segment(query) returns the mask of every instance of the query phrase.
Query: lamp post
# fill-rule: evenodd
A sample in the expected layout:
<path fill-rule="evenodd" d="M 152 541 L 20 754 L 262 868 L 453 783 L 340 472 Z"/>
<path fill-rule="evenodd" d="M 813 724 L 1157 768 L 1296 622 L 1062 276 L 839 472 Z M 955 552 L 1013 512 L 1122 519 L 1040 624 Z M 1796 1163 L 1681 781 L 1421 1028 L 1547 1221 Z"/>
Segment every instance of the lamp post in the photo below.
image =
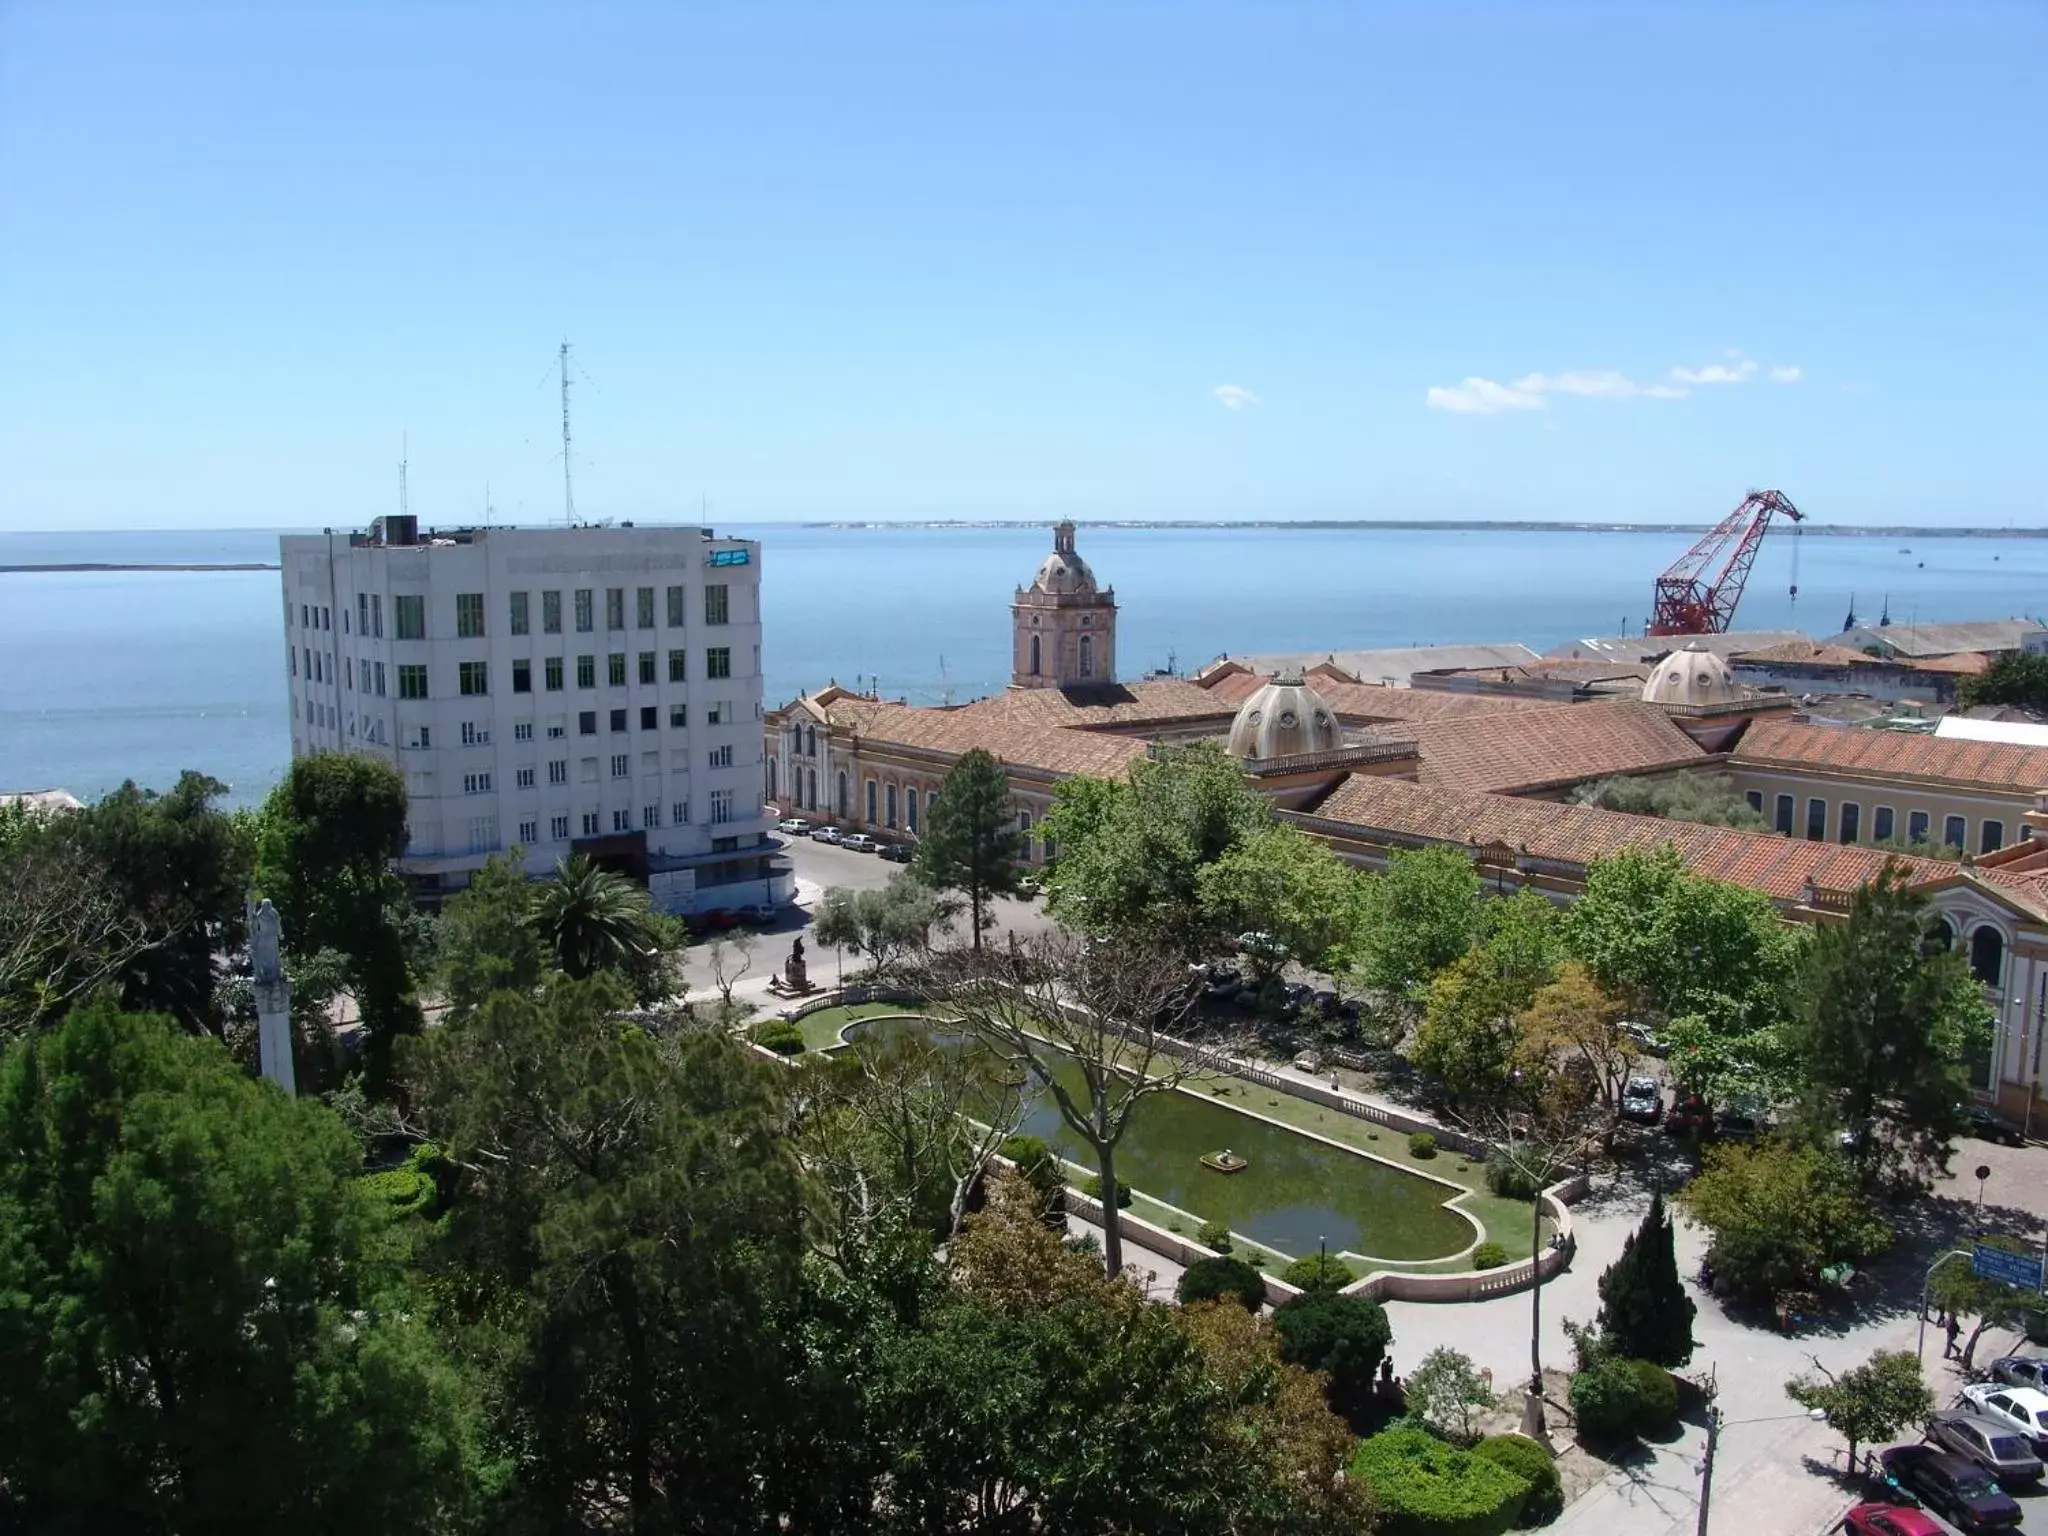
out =
<path fill-rule="evenodd" d="M 1971 1257 L 1970 1250 L 1955 1249 L 1942 1254 L 1929 1265 L 1923 1279 L 1916 1356 L 1924 1365 L 1924 1346 L 1931 1279 L 1934 1271 L 1949 1260 L 1956 1257 Z"/>
<path fill-rule="evenodd" d="M 1989 1165 L 1979 1165 L 1974 1170 L 1974 1175 L 1979 1185 L 1979 1192 L 1977 1204 L 1977 1212 L 1976 1231 L 1980 1236 L 1982 1232 L 1982 1210 L 1984 1199 L 1986 1182 L 1993 1172 Z"/>
<path fill-rule="evenodd" d="M 1700 1471 L 1702 1480 L 1700 1501 L 1696 1525 L 1696 1536 L 1708 1536 L 1713 1471 L 1719 1435 L 1721 1428 L 1801 1419 L 1817 1422 L 1826 1421 L 1826 1409 L 1814 1408 L 1795 1414 L 1776 1415 L 1726 1422 L 1718 1408 L 1710 1405 L 1707 1414 L 1707 1439 Z"/>

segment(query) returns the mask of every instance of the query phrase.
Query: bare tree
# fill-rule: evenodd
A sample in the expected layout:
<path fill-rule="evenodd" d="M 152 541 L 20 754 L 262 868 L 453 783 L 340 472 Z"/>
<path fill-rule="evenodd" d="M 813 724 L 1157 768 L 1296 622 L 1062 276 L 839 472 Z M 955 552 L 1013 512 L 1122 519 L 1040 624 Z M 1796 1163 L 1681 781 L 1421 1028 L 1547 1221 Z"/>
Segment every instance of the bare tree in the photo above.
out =
<path fill-rule="evenodd" d="M 127 909 L 100 868 L 75 849 L 61 847 L 47 838 L 18 847 L 7 861 L 0 887 L 0 1040 L 51 1023 L 99 987 L 113 981 L 134 960 L 179 930 L 176 925 L 160 926 L 153 937 L 150 924 Z"/>
<path fill-rule="evenodd" d="M 734 1009 L 733 989 L 752 965 L 754 938 L 750 933 L 741 932 L 732 936 L 714 939 L 706 956 L 712 972 L 713 983 L 720 996 L 722 1012 L 730 1020 Z"/>
<path fill-rule="evenodd" d="M 1000 1059 L 1020 1067 L 1055 1102 L 1066 1124 L 1093 1152 L 1103 1194 L 1105 1271 L 1114 1277 L 1123 1267 L 1117 1215 L 1116 1153 L 1139 1103 L 1218 1066 L 1215 1054 L 1178 1042 L 1164 1044 L 1193 1006 L 1185 966 L 1175 955 L 1134 942 L 1095 943 L 1057 929 L 1023 943 L 1013 934 L 1008 952 L 952 950 L 933 953 L 924 983 L 938 1011 L 953 1018 Z"/>

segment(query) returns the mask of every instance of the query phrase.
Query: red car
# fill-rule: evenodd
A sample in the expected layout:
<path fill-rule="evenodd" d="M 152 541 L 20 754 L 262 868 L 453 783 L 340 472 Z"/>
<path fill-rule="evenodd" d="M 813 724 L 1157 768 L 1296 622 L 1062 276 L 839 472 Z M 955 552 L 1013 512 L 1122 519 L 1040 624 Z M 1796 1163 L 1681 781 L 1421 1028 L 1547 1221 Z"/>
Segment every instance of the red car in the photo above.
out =
<path fill-rule="evenodd" d="M 1853 1507 L 1844 1519 L 1840 1530 L 1850 1536 L 1946 1536 L 1946 1528 L 1925 1512 L 1879 1503 L 1870 1503 Z"/>

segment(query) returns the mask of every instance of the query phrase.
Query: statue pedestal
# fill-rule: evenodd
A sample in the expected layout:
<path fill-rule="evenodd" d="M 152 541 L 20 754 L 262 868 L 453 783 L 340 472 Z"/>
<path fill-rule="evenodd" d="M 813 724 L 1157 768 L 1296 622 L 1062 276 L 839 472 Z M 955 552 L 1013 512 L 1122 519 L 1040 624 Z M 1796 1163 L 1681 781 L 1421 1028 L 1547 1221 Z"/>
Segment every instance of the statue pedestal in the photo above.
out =
<path fill-rule="evenodd" d="M 783 979 L 783 989 L 794 994 L 803 994 L 813 990 L 812 984 L 808 981 L 806 964 L 800 954 L 793 953 L 785 965 Z"/>

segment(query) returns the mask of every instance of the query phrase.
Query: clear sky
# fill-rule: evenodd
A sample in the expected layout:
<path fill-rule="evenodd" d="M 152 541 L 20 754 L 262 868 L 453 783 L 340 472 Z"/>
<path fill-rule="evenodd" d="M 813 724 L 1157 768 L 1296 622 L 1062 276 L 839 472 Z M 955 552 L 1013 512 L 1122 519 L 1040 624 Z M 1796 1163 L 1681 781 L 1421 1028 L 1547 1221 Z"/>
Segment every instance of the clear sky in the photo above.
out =
<path fill-rule="evenodd" d="M 711 515 L 713 521 L 962 517 L 1484 517 L 1706 520 L 1756 485 L 1780 486 L 1820 520 L 2043 525 L 2044 357 L 2048 357 L 2048 4 L 1743 4 L 993 3 L 870 5 L 197 4 L 0 1 L 0 529 L 354 525 L 394 508 L 401 435 L 409 433 L 412 509 L 438 522 L 480 514 L 487 480 L 501 519 L 537 522 L 562 510 L 556 343 L 574 343 L 577 508 L 588 516 Z"/>

